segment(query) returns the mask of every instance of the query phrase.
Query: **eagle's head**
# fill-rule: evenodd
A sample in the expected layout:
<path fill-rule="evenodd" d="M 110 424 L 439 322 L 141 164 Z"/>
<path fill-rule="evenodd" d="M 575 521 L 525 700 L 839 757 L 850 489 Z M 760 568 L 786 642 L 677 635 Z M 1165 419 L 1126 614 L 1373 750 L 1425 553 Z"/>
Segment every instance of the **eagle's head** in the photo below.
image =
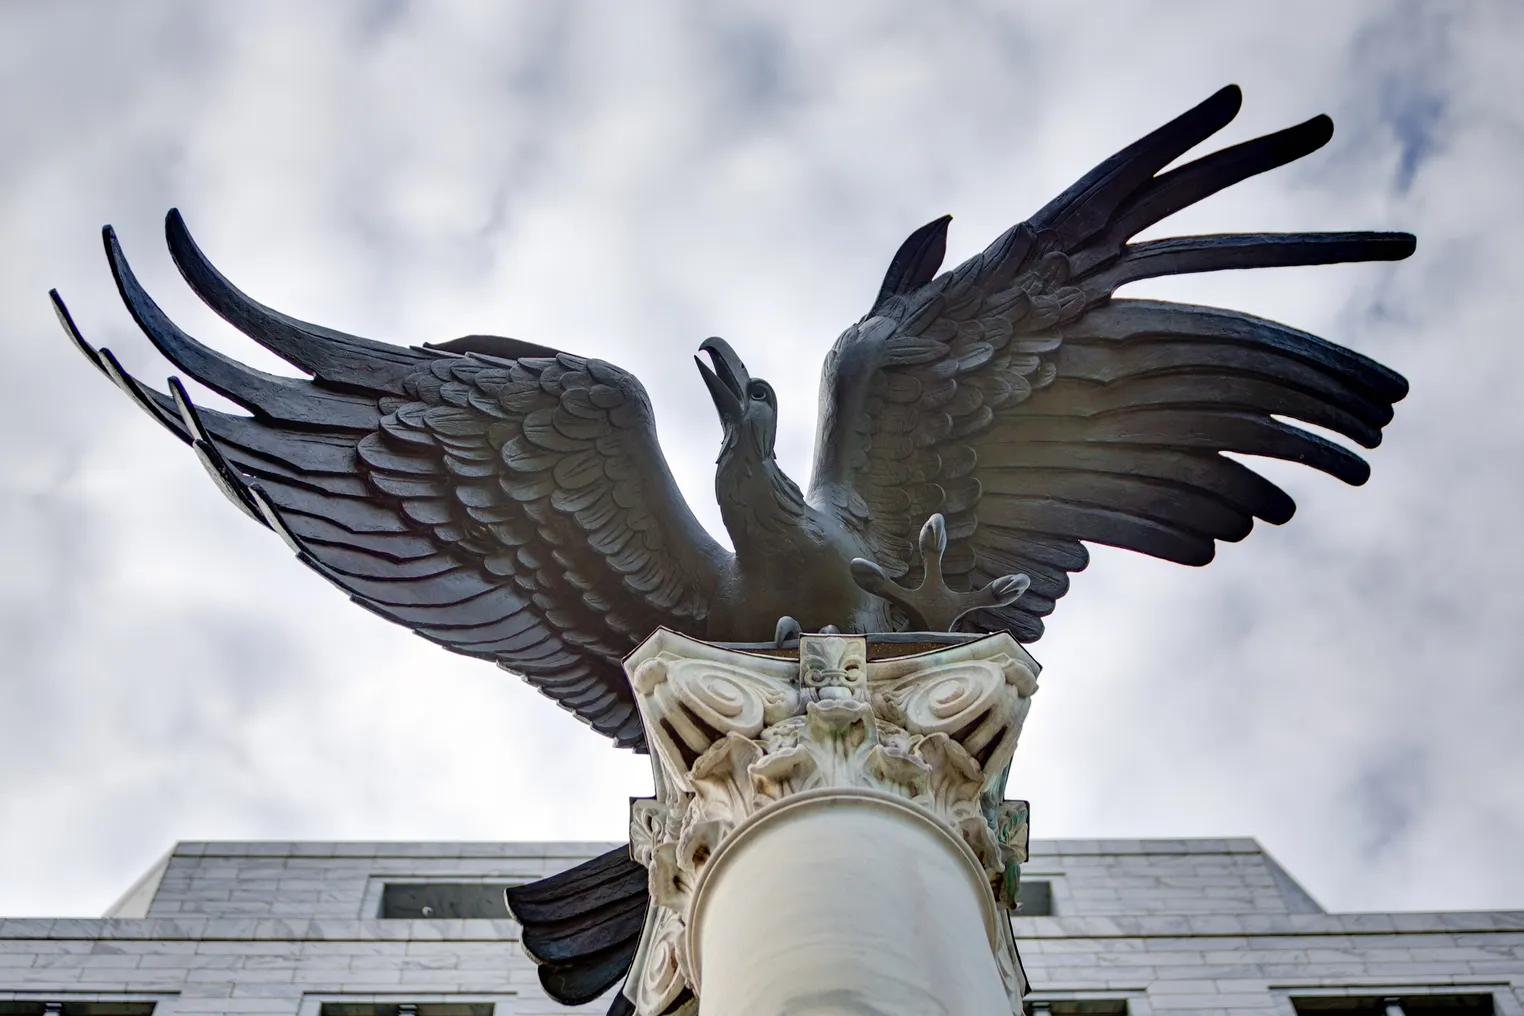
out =
<path fill-rule="evenodd" d="M 709 354 L 713 368 L 696 356 L 695 361 L 712 397 L 721 420 L 724 436 L 719 458 L 722 464 L 738 454 L 747 461 L 764 462 L 773 458 L 777 426 L 777 400 L 772 386 L 760 378 L 752 378 L 729 344 L 720 338 L 710 337 L 701 344 L 700 350 Z"/>

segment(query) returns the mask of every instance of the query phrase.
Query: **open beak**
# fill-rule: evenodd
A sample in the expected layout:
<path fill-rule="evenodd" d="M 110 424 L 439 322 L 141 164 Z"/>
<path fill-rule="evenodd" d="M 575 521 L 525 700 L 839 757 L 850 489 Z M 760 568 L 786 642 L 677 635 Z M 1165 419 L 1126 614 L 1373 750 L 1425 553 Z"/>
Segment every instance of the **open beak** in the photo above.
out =
<path fill-rule="evenodd" d="M 742 419 L 746 389 L 750 379 L 747 370 L 728 343 L 716 336 L 705 340 L 699 347 L 702 352 L 708 353 L 713 363 L 713 369 L 696 355 L 695 361 L 723 422 L 728 426 L 738 425 Z"/>

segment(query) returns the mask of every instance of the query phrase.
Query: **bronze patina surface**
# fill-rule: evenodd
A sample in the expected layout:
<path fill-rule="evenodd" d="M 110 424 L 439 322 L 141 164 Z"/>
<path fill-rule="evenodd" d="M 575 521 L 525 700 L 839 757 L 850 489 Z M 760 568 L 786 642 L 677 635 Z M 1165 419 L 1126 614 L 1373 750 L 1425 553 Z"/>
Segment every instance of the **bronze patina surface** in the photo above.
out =
<path fill-rule="evenodd" d="M 1130 242 L 1139 232 L 1235 183 L 1313 153 L 1333 135 L 1326 116 L 1165 169 L 1234 119 L 1242 98 L 1232 85 L 1108 159 L 972 259 L 941 273 L 949 217 L 930 221 L 902 244 L 866 314 L 825 355 L 813 477 L 802 489 L 774 461 L 778 401 L 722 339 L 703 341 L 699 369 L 724 426 L 715 489 L 734 554 L 711 539 L 683 500 L 659 448 L 650 404 L 639 380 L 612 364 L 520 340 L 480 335 L 404 348 L 296 320 L 251 300 L 211 266 L 174 210 L 167 217 L 168 246 L 191 290 L 234 326 L 310 376 L 298 380 L 257 371 L 204 345 L 172 323 L 137 282 L 109 226 L 105 249 L 124 303 L 144 333 L 182 371 L 248 410 L 248 416 L 195 407 L 176 378 L 162 392 L 127 375 L 110 351 L 86 343 L 55 292 L 59 318 L 87 358 L 159 423 L 194 449 L 222 490 L 244 513 L 281 534 L 304 562 L 365 607 L 455 652 L 487 659 L 517 673 L 619 745 L 642 749 L 645 735 L 620 660 L 658 626 L 713 642 L 783 645 L 797 630 L 1006 632 L 1033 642 L 1093 541 L 1195 566 L 1212 560 L 1216 542 L 1242 540 L 1257 519 L 1283 524 L 1295 509 L 1286 492 L 1224 452 L 1299 461 L 1356 485 L 1369 475 L 1360 456 L 1288 421 L 1299 420 L 1374 448 L 1408 383 L 1367 357 L 1292 328 L 1230 310 L 1113 296 L 1124 283 L 1178 273 L 1407 258 L 1416 241 L 1404 233 L 1231 234 Z M 619 851 L 513 894 L 512 905 L 551 994 L 570 1001 L 594 998 L 627 970 L 646 907 L 646 873 Z M 937 641 L 913 635 L 907 652 Z"/>

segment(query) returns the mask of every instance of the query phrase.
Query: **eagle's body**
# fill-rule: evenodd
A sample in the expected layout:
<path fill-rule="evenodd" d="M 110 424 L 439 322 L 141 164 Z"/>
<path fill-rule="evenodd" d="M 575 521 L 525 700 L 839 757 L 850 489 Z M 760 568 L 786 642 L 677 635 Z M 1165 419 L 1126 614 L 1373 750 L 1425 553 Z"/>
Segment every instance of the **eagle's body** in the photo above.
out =
<path fill-rule="evenodd" d="M 1312 152 L 1332 136 L 1326 116 L 1165 170 L 1237 114 L 1238 89 L 1229 88 L 1117 154 L 966 263 L 939 275 L 948 219 L 919 228 L 898 251 L 867 314 L 844 332 L 826 357 L 813 474 L 803 489 L 782 473 L 773 457 L 777 401 L 722 340 L 706 340 L 700 368 L 725 430 L 714 487 L 735 552 L 724 550 L 694 518 L 662 457 L 646 392 L 633 376 L 610 364 L 518 340 L 477 335 L 437 345 L 395 346 L 304 323 L 252 301 L 206 261 L 175 212 L 166 224 L 171 252 L 190 286 L 225 319 L 311 376 L 301 380 L 259 373 L 201 344 L 174 325 L 139 286 L 108 227 L 107 252 L 123 298 L 144 332 L 184 372 L 248 409 L 248 416 L 196 409 L 176 381 L 165 395 L 126 375 L 109 351 L 88 346 L 58 302 L 61 319 L 88 356 L 155 419 L 191 444 L 234 503 L 283 535 L 306 562 L 364 606 L 454 651 L 491 660 L 518 673 L 620 745 L 640 747 L 644 735 L 619 660 L 659 625 L 720 642 L 767 640 L 785 614 L 809 630 L 879 631 L 954 624 L 1032 639 L 1096 541 L 1196 566 L 1211 560 L 1216 541 L 1242 539 L 1257 519 L 1283 523 L 1295 508 L 1287 494 L 1227 453 L 1297 460 L 1356 484 L 1369 472 L 1353 452 L 1286 421 L 1302 420 L 1372 448 L 1407 387 L 1401 376 L 1356 353 L 1276 323 L 1202 306 L 1113 298 L 1119 286 L 1152 276 L 1223 269 L 1405 258 L 1414 247 L 1407 234 L 1360 233 L 1208 236 L 1130 243 L 1138 232 L 1229 185 Z"/>
<path fill-rule="evenodd" d="M 706 637 L 713 641 L 760 641 L 773 637 L 779 617 L 794 616 L 805 631 L 818 631 L 833 625 L 844 631 L 884 631 L 892 629 L 886 602 L 867 592 L 852 579 L 849 561 L 864 557 L 868 549 L 839 520 L 806 504 L 796 485 L 771 460 L 762 465 L 735 461 L 721 464 L 715 479 L 723 520 L 737 551 L 721 579 L 709 613 Z"/>

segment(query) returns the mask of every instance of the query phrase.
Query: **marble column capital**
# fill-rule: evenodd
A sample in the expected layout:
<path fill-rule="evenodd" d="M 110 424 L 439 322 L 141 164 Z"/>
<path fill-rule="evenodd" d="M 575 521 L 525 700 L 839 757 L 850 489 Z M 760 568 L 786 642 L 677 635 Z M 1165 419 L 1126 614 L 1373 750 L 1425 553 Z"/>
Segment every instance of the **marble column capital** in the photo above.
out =
<path fill-rule="evenodd" d="M 666 1012 L 686 988 L 696 992 L 703 979 L 693 926 L 706 881 L 733 840 L 767 821 L 771 811 L 878 801 L 942 832 L 983 896 L 989 941 L 1007 989 L 1018 1002 L 1023 986 L 1004 908 L 1014 905 L 1020 863 L 1026 859 L 1026 803 L 1003 800 L 1006 774 L 1037 683 L 1037 664 L 1009 635 L 1001 634 L 921 652 L 871 659 L 864 635 L 803 635 L 797 653 L 738 651 L 659 629 L 624 663 L 645 722 L 657 794 L 631 803 L 631 855 L 650 870 L 652 905 L 626 990 L 641 1016 Z"/>

